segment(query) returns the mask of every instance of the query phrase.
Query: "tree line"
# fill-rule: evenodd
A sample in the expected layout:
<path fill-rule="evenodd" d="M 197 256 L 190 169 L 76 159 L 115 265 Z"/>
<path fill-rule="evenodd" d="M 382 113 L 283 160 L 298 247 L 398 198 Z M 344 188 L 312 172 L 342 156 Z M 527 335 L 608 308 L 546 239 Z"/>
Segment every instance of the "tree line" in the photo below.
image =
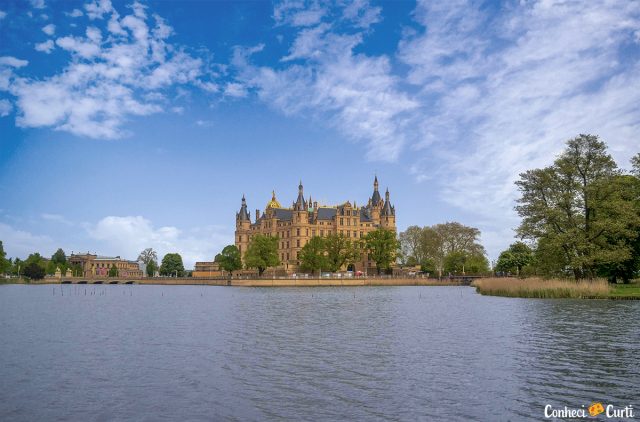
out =
<path fill-rule="evenodd" d="M 349 265 L 359 261 L 367 254 L 368 258 L 375 262 L 378 274 L 391 271 L 391 266 L 395 261 L 398 250 L 398 243 L 395 232 L 381 228 L 370 232 L 361 239 L 348 238 L 339 234 L 332 234 L 324 237 L 314 236 L 303 246 L 297 257 L 302 272 L 319 273 L 323 271 L 336 272 Z M 279 238 L 258 234 L 253 236 L 244 256 L 245 267 L 249 269 L 256 269 L 261 276 L 267 268 L 275 268 L 281 264 L 278 254 L 278 246 Z M 235 245 L 228 245 L 215 258 L 221 269 L 230 273 L 243 268 L 239 250 Z"/>
<path fill-rule="evenodd" d="M 399 242 L 400 246 L 399 259 L 401 265 L 411 267 L 420 266 L 421 271 L 441 277 L 450 274 L 483 274 L 490 271 L 485 249 L 480 243 L 480 230 L 457 222 L 447 222 L 445 223 L 422 227 L 416 226 L 411 226 L 399 234 Z"/>
<path fill-rule="evenodd" d="M 34 280 L 42 279 L 47 275 L 54 275 L 58 268 L 64 276 L 70 269 L 73 276 L 84 276 L 81 265 L 69 263 L 66 255 L 61 247 L 50 258 L 46 258 L 36 251 L 23 260 L 19 258 L 7 259 L 2 240 L 0 243 L 0 275 L 7 275 L 17 277 L 24 277 Z M 146 274 L 151 277 L 158 274 L 164 276 L 189 276 L 190 272 L 185 271 L 181 255 L 177 253 L 168 253 L 164 256 L 160 265 L 158 265 L 158 255 L 152 248 L 147 248 L 139 254 L 138 259 L 146 265 Z M 108 273 L 108 277 L 118 277 L 120 270 L 113 264 Z"/>
<path fill-rule="evenodd" d="M 550 166 L 523 172 L 516 184 L 520 195 L 515 209 L 522 219 L 516 233 L 522 241 L 516 242 L 500 254 L 495 270 L 521 275 L 535 275 L 551 277 L 571 276 L 578 280 L 604 276 L 612 282 L 622 281 L 626 283 L 638 276 L 640 269 L 640 154 L 636 154 L 631 161 L 631 172 L 626 172 L 620 168 L 608 152 L 607 145 L 596 136 L 582 134 L 567 141 L 565 149 Z"/>

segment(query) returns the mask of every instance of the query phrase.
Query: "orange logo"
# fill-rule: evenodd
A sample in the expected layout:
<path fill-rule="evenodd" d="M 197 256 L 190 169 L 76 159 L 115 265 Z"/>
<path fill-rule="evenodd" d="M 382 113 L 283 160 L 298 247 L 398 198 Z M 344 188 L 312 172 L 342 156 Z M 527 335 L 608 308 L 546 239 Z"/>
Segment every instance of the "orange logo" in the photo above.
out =
<path fill-rule="evenodd" d="M 598 402 L 594 403 L 588 408 L 590 416 L 594 417 L 595 416 L 599 415 L 601 413 L 605 410 L 602 404 L 603 403 Z"/>

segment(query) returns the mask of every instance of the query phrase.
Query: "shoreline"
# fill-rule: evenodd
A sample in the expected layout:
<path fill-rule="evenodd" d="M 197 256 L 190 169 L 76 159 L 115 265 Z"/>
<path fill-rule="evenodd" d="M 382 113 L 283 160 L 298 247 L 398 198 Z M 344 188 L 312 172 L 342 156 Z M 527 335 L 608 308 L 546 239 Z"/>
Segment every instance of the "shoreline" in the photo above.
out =
<path fill-rule="evenodd" d="M 461 281 L 441 281 L 432 279 L 404 278 L 385 279 L 381 278 L 301 278 L 291 279 L 287 278 L 233 279 L 166 278 L 144 278 L 142 279 L 100 279 L 46 280 L 48 279 L 28 282 L 23 279 L 18 280 L 12 279 L 1 280 L 0 285 L 16 284 L 31 285 L 79 284 L 84 285 L 123 285 L 127 284 L 146 285 L 183 285 L 206 286 L 247 287 L 324 287 L 377 286 L 466 286 L 470 285 Z"/>

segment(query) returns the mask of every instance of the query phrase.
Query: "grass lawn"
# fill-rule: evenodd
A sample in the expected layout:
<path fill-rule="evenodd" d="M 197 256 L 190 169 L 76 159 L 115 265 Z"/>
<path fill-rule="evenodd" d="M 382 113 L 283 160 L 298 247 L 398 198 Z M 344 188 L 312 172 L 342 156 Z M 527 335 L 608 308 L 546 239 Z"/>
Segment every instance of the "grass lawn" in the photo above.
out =
<path fill-rule="evenodd" d="M 636 280 L 634 283 L 626 284 L 620 284 L 612 285 L 610 295 L 610 297 L 636 297 L 640 299 L 640 282 Z"/>

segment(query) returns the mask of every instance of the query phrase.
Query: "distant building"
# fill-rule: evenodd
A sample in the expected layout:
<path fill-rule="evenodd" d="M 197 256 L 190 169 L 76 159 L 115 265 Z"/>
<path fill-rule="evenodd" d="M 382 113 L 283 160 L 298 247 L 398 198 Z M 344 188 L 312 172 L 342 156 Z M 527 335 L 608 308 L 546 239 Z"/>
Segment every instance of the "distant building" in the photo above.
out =
<path fill-rule="evenodd" d="M 120 256 L 113 257 L 101 256 L 88 253 L 86 254 L 73 254 L 68 258 L 68 262 L 72 265 L 79 265 L 82 269 L 84 277 L 104 276 L 108 276 L 109 271 L 114 264 L 117 269 L 119 277 L 143 277 L 143 271 L 140 267 L 138 261 L 131 261 L 120 258 Z"/>
<path fill-rule="evenodd" d="M 196 262 L 194 270 L 192 273 L 192 277 L 220 277 L 224 275 L 219 267 L 218 263 L 214 262 Z"/>
<path fill-rule="evenodd" d="M 384 201 L 379 192 L 377 176 L 374 181 L 374 190 L 366 206 L 358 207 L 354 201 L 353 205 L 348 201 L 340 205 L 332 206 L 321 205 L 309 198 L 305 201 L 302 183 L 298 185 L 298 197 L 291 207 L 285 208 L 278 201 L 274 192 L 263 213 L 256 209 L 255 220 L 252 224 L 244 195 L 242 199 L 241 207 L 236 216 L 235 244 L 238 248 L 243 259 L 252 237 L 257 234 L 278 237 L 278 254 L 282 265 L 277 270 L 281 272 L 292 273 L 299 270 L 298 253 L 313 236 L 325 237 L 332 234 L 342 235 L 349 239 L 361 239 L 368 233 L 379 228 L 383 228 L 396 231 L 395 208 L 390 202 L 390 195 L 387 188 Z M 376 266 L 364 256 L 362 261 L 344 269 L 352 270 L 370 271 Z"/>

